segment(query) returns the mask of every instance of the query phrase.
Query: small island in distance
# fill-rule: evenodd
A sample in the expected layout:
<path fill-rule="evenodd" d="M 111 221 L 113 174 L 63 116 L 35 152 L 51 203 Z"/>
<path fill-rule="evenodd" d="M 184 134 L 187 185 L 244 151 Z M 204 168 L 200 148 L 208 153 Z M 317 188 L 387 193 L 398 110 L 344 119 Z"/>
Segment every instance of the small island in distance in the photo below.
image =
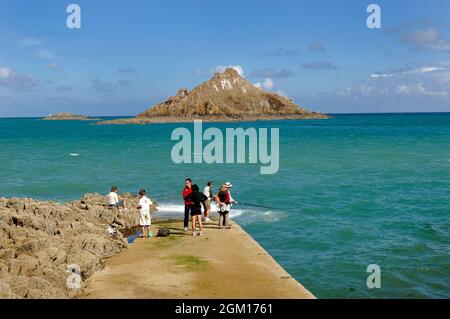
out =
<path fill-rule="evenodd" d="M 172 96 L 167 100 L 150 108 L 133 118 L 118 119 L 100 122 L 97 124 L 140 124 L 186 122 L 191 122 L 195 120 L 201 120 L 209 122 L 251 121 L 268 120 L 301 119 L 326 119 L 330 117 L 321 113 L 308 111 L 295 104 L 291 99 L 281 95 L 265 91 L 248 81 L 232 68 L 228 68 L 223 72 L 215 73 L 213 77 L 191 91 L 184 89 L 180 89 L 176 96 Z"/>
<path fill-rule="evenodd" d="M 51 114 L 46 117 L 42 118 L 44 120 L 101 120 L 98 118 L 90 117 L 82 115 L 80 115 L 68 112 L 59 112 L 61 113 L 57 113 Z"/>

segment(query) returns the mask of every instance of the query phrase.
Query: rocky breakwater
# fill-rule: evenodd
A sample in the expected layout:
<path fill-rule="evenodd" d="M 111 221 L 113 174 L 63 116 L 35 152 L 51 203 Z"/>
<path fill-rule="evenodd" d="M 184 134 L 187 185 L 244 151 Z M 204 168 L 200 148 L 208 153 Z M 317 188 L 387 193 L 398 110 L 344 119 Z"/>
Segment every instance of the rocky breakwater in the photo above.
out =
<path fill-rule="evenodd" d="M 131 209 L 127 212 L 122 212 L 108 207 L 106 197 L 98 194 L 85 194 L 81 200 L 61 204 L 49 201 L 39 201 L 27 198 L 0 198 L 0 298 L 71 298 L 80 296 L 85 280 L 96 271 L 103 268 L 105 259 L 117 253 L 127 247 L 127 242 L 121 233 L 139 224 L 139 214 L 136 208 L 137 197 L 131 194 L 124 194 L 120 195 L 130 204 Z M 76 274 L 80 287 L 67 284 L 68 278 Z M 151 209 L 156 211 L 156 202 Z M 116 229 L 115 234 L 110 231 Z"/>

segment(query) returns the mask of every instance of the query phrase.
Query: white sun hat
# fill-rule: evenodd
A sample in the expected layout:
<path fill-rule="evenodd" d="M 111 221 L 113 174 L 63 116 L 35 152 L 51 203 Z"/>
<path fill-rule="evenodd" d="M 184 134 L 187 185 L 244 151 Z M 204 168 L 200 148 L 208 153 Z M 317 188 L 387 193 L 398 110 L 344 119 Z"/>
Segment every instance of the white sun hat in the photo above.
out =
<path fill-rule="evenodd" d="M 233 185 L 229 182 L 226 182 L 225 185 L 226 187 L 231 188 L 232 186 Z"/>

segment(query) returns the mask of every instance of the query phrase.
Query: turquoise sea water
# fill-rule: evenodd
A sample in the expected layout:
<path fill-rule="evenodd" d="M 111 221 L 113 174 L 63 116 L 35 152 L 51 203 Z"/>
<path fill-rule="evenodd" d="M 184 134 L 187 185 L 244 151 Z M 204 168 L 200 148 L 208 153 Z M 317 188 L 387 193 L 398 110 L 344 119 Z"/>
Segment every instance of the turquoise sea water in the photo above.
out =
<path fill-rule="evenodd" d="M 81 121 L 43 121 L 36 119 L 0 119 L 0 197 L 22 196 L 63 201 L 77 199 L 86 192 L 107 193 L 111 185 L 116 184 L 124 191 L 134 192 L 143 187 L 149 191 L 151 197 L 159 201 L 163 211 L 181 212 L 180 192 L 186 176 L 203 186 L 209 178 L 218 183 L 228 181 L 234 182 L 233 197 L 242 202 L 281 208 L 280 210 L 237 206 L 233 216 L 286 270 L 320 298 L 450 298 L 450 114 L 381 114 L 376 115 L 338 115 L 330 120 L 203 124 L 207 127 L 278 127 L 280 131 L 280 169 L 277 175 L 263 176 L 259 174 L 259 165 L 234 164 L 208 165 L 204 164 L 174 165 L 169 154 L 173 145 L 170 136 L 173 129 L 180 126 L 192 128 L 192 124 L 159 124 L 144 126 L 103 126 Z M 381 289 L 368 289 L 366 284 L 368 264 L 378 264 L 381 268 Z"/>

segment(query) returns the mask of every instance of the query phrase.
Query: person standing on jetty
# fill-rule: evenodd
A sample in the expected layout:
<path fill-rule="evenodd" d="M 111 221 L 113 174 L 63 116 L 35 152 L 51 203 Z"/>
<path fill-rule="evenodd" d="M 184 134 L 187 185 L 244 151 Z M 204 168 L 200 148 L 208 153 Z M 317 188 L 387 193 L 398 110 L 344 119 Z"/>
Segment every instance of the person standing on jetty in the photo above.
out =
<path fill-rule="evenodd" d="M 184 202 L 185 200 L 184 219 L 184 231 L 188 231 L 189 219 L 190 212 L 191 208 L 191 203 L 188 199 L 187 201 L 186 198 L 191 192 L 192 194 L 192 180 L 188 177 L 185 181 L 185 187 L 183 188 L 182 195 Z"/>
<path fill-rule="evenodd" d="M 150 229 L 151 223 L 150 206 L 152 205 L 152 201 L 146 196 L 146 192 L 143 188 L 139 192 L 139 200 L 138 207 L 137 207 L 140 211 L 140 224 L 142 232 L 141 238 L 145 238 L 152 237 L 152 233 Z"/>
<path fill-rule="evenodd" d="M 212 181 L 209 181 L 203 191 L 203 193 L 207 198 L 207 200 L 205 202 L 204 222 L 207 223 L 211 222 L 211 220 L 209 217 L 211 210 L 211 199 L 215 198 L 214 197 L 212 189 L 213 183 Z"/>
<path fill-rule="evenodd" d="M 125 200 L 119 200 L 117 192 L 118 192 L 118 187 L 116 186 L 112 186 L 110 193 L 108 195 L 108 205 L 110 208 L 117 207 L 120 213 L 121 212 L 123 211 L 126 212 L 128 211 L 127 207 L 126 209 Z"/>
<path fill-rule="evenodd" d="M 230 203 L 233 204 L 239 205 L 238 204 L 238 202 L 234 200 L 232 196 L 231 195 L 230 189 L 231 189 L 233 185 L 229 182 L 226 182 L 225 185 L 228 191 L 230 199 Z"/>
<path fill-rule="evenodd" d="M 198 185 L 194 184 L 191 188 L 192 192 L 184 198 L 191 202 L 190 214 L 192 218 L 192 236 L 202 235 L 203 227 L 201 218 L 202 216 L 201 203 L 206 211 L 206 207 L 205 203 L 208 197 L 201 193 Z M 200 231 L 196 234 L 196 221 L 198 221 Z"/>
<path fill-rule="evenodd" d="M 215 199 L 219 206 L 219 221 L 218 225 L 220 230 L 224 225 L 228 230 L 230 228 L 229 223 L 229 214 L 231 210 L 231 196 L 226 185 L 222 184 L 219 192 L 215 197 Z"/>

